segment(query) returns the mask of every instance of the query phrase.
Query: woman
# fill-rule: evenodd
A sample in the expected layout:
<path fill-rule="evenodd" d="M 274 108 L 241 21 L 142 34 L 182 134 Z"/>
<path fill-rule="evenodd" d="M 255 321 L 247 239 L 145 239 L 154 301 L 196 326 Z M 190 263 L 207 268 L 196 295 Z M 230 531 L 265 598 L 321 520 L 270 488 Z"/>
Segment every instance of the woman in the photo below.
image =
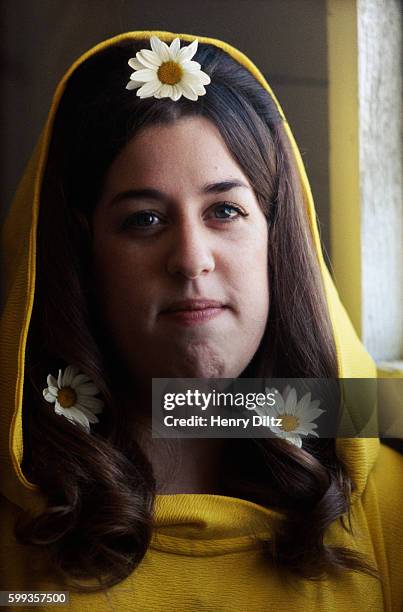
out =
<path fill-rule="evenodd" d="M 25 176 L 4 229 L 6 303 L 2 318 L 1 385 L 3 399 L 1 509 L 3 590 L 70 590 L 70 607 L 79 609 L 180 610 L 363 610 L 398 610 L 403 600 L 398 568 L 403 552 L 397 511 L 401 503 L 401 457 L 374 439 L 337 440 L 308 438 L 220 439 L 161 440 L 151 437 L 151 378 L 301 377 L 305 378 L 373 377 L 376 368 L 353 332 L 322 259 L 311 194 L 296 145 L 279 106 L 261 73 L 243 54 L 222 41 L 164 32 L 136 32 L 122 35 L 95 47 L 74 64 L 58 88 L 41 143 Z"/>

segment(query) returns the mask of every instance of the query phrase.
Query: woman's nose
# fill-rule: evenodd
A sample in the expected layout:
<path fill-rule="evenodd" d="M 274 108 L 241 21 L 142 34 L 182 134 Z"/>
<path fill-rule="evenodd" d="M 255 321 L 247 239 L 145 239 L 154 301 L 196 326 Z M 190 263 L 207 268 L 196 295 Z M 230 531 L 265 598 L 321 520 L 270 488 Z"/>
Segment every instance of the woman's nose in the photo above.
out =
<path fill-rule="evenodd" d="M 172 234 L 172 242 L 167 260 L 167 269 L 170 275 L 180 274 L 190 279 L 194 279 L 202 274 L 214 270 L 215 266 L 214 258 L 209 240 L 206 234 L 206 229 L 194 223 L 186 223 L 177 228 L 177 231 Z"/>

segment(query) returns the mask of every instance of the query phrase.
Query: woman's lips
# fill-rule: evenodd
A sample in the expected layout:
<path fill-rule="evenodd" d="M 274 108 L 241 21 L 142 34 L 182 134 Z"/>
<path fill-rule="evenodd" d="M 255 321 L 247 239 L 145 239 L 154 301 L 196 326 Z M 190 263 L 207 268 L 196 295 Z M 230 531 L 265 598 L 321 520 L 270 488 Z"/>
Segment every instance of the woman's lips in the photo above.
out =
<path fill-rule="evenodd" d="M 191 326 L 204 323 L 218 316 L 223 313 L 226 308 L 227 307 L 222 306 L 218 307 L 210 307 L 199 309 L 197 309 L 166 311 L 162 313 L 163 317 L 173 322 L 187 326 Z"/>

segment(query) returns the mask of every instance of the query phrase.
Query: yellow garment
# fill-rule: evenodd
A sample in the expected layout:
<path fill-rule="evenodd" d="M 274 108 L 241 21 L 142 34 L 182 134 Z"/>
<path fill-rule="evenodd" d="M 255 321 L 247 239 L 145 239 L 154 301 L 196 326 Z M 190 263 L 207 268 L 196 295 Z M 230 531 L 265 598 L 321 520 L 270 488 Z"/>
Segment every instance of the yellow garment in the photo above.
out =
<path fill-rule="evenodd" d="M 128 578 L 105 593 L 89 594 L 71 593 L 69 609 L 81 612 L 115 610 L 150 612 L 166 610 L 189 611 L 228 611 L 253 612 L 303 610 L 362 612 L 366 610 L 396 612 L 403 609 L 403 531 L 399 517 L 403 504 L 403 457 L 379 443 L 379 439 L 337 439 L 337 450 L 356 486 L 352 499 L 352 520 L 355 538 L 343 531 L 338 521 L 330 526 L 325 539 L 328 544 L 338 544 L 362 552 L 382 576 L 382 583 L 361 573 L 345 572 L 341 578 L 317 582 L 291 580 L 285 583 L 283 574 L 267 568 L 253 538 L 254 534 L 270 536 L 270 522 L 273 512 L 249 501 L 223 496 L 199 494 L 160 495 L 156 499 L 156 528 L 150 547 L 139 568 Z M 193 41 L 193 35 L 154 31 L 138 31 L 124 34 L 103 42 L 82 56 L 69 70 L 57 88 L 45 128 L 19 188 L 3 229 L 2 239 L 5 303 L 0 322 L 0 590 L 18 590 L 53 591 L 62 589 L 53 579 L 38 550 L 18 544 L 13 534 L 14 521 L 21 509 L 36 511 L 44 507 L 44 500 L 38 487 L 27 481 L 20 467 L 23 455 L 22 416 L 22 397 L 24 378 L 24 358 L 35 288 L 36 238 L 40 188 L 56 110 L 68 79 L 77 66 L 90 56 L 119 41 L 149 38 L 153 33 L 168 43 L 178 36 L 185 41 Z M 340 378 L 371 378 L 376 376 L 375 365 L 357 337 L 339 298 L 323 259 L 312 197 L 300 154 L 287 123 L 286 128 L 303 182 L 304 196 L 325 287 L 336 343 Z M 227 43 L 199 36 L 200 43 L 209 43 L 221 48 L 249 70 L 267 91 L 275 98 L 262 74 L 246 56 Z M 53 608 L 37 606 L 39 610 Z"/>

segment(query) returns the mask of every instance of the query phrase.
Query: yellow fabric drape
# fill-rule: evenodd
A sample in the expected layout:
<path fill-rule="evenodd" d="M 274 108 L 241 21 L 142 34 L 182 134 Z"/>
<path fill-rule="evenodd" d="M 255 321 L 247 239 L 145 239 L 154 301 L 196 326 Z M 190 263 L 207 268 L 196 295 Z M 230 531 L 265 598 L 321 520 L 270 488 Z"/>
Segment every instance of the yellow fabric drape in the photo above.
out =
<path fill-rule="evenodd" d="M 262 531 L 268 511 L 245 500 L 205 495 L 170 495 L 157 497 L 156 516 L 159 527 L 153 538 L 153 543 L 138 572 L 105 595 L 77 596 L 72 609 L 90 610 L 128 609 L 154 612 L 164 609 L 193 610 L 289 610 L 293 602 L 303 610 L 362 610 L 362 603 L 368 596 L 375 609 L 394 610 L 394 602 L 403 601 L 402 588 L 397 585 L 397 563 L 401 561 L 403 552 L 397 550 L 402 535 L 392 517 L 393 509 L 403 504 L 402 493 L 392 491 L 402 465 L 401 458 L 389 449 L 380 450 L 379 439 L 337 439 L 337 454 L 347 467 L 356 486 L 353 498 L 363 551 L 373 558 L 384 576 L 385 584 L 382 588 L 370 578 L 359 575 L 357 579 L 348 574 L 338 583 L 319 586 L 306 584 L 294 592 L 282 584 L 280 576 L 266 577 L 250 537 L 253 528 Z M 0 534 L 3 547 L 1 562 L 3 573 L 2 589 L 56 588 L 49 577 L 40 573 L 42 562 L 36 551 L 28 555 L 12 536 L 13 518 L 17 509 L 37 511 L 45 506 L 40 490 L 26 479 L 20 467 L 23 455 L 22 408 L 25 351 L 35 291 L 37 225 L 41 186 L 56 111 L 69 78 L 80 64 L 102 50 L 121 41 L 148 39 L 153 35 L 168 43 L 177 37 L 186 42 L 194 40 L 194 35 L 161 31 L 135 31 L 116 36 L 99 44 L 80 57 L 69 69 L 57 87 L 46 124 L 4 224 L 2 233 L 3 273 L 6 299 L 0 321 L 0 490 L 3 502 L 0 506 Z M 285 127 L 302 181 L 304 200 L 325 289 L 336 345 L 340 378 L 376 378 L 375 364 L 358 339 L 339 297 L 323 258 L 312 195 L 299 151 L 287 122 Z M 197 37 L 200 43 L 209 43 L 220 48 L 245 67 L 271 95 L 284 119 L 282 110 L 265 78 L 249 58 L 231 45 L 213 38 Z M 329 541 L 351 546 L 353 542 L 340 530 L 331 525 Z M 387 531 L 380 513 L 382 504 L 388 516 Z M 235 593 L 231 593 L 231 576 L 236 576 L 238 586 Z M 221 582 L 222 592 L 210 586 L 218 576 Z M 33 559 L 37 560 L 38 576 L 32 572 Z M 201 583 L 198 591 L 194 583 L 195 576 Z M 264 605 L 266 589 L 270 600 Z M 386 554 L 396 555 L 387 562 Z"/>

